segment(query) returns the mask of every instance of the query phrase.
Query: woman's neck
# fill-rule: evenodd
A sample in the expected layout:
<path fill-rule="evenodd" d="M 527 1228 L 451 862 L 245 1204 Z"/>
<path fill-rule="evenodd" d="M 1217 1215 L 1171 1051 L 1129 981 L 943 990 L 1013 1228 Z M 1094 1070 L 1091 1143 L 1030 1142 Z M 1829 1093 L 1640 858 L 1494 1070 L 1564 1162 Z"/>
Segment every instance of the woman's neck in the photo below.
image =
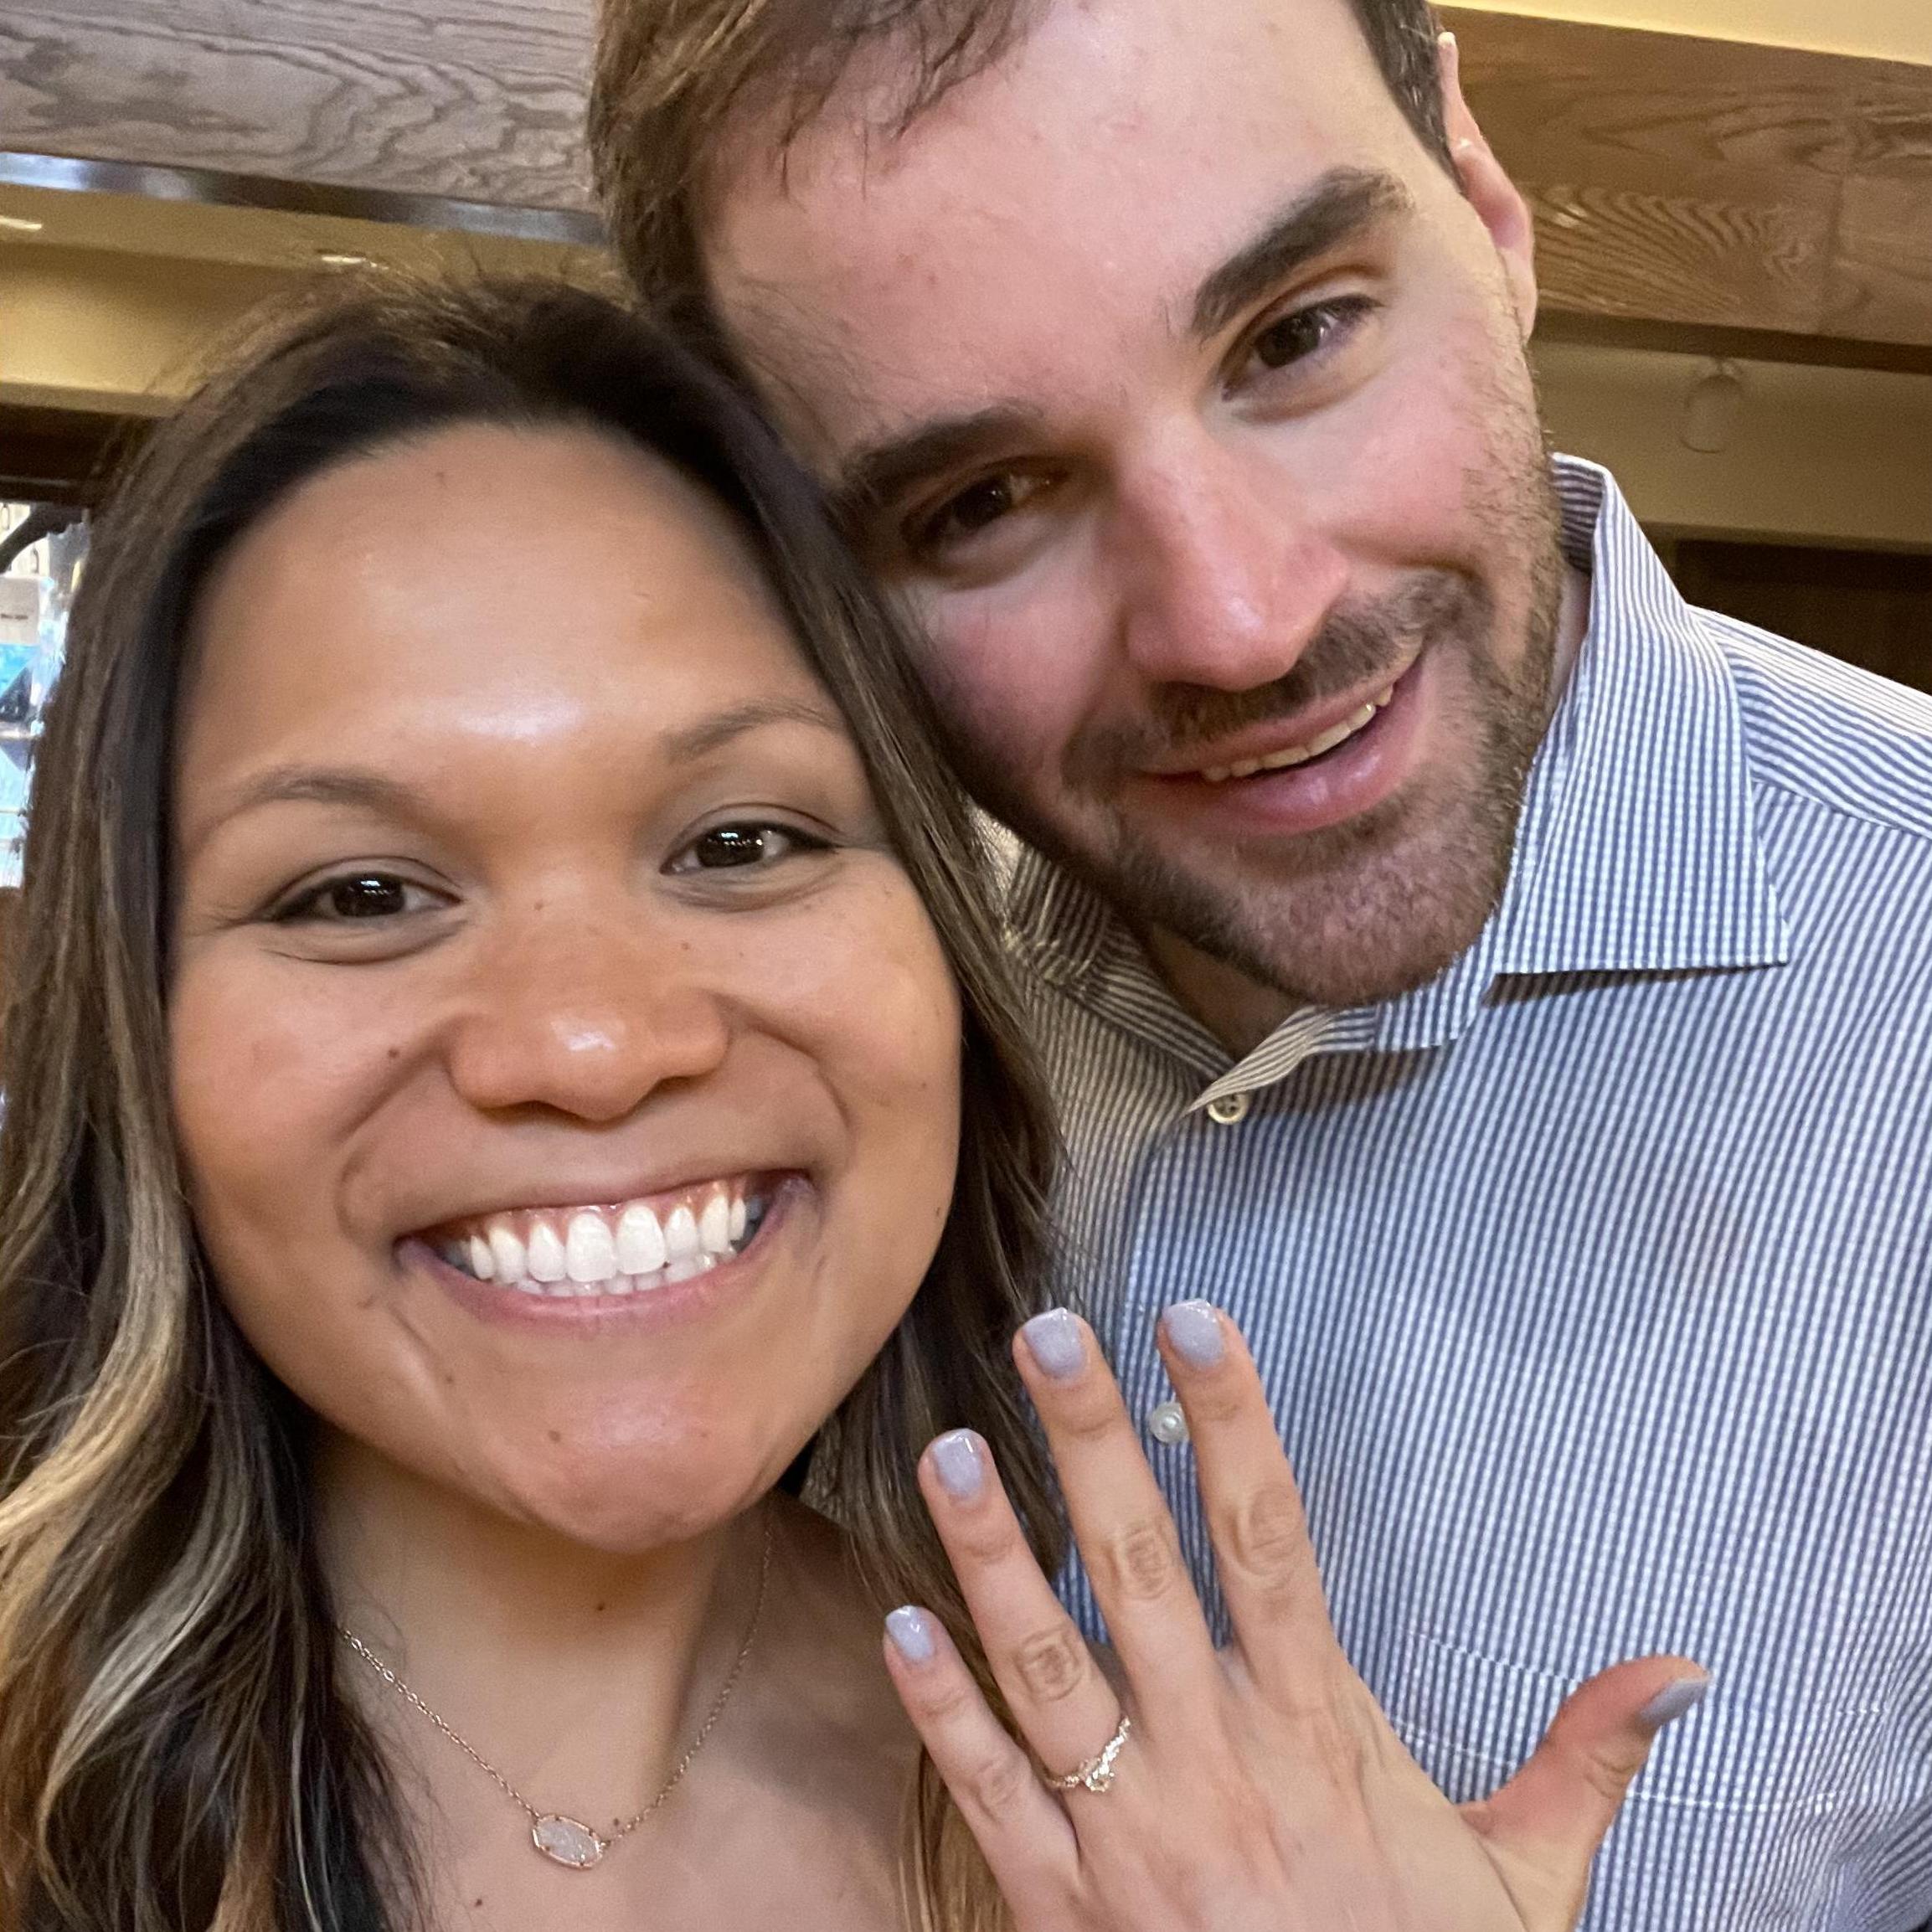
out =
<path fill-rule="evenodd" d="M 323 1562 L 340 1620 L 538 1811 L 565 1813 L 602 1830 L 645 1807 L 665 1783 L 748 1636 L 760 1591 L 760 1512 L 693 1538 L 634 1555 L 588 1549 L 538 1528 L 511 1522 L 410 1473 L 361 1445 L 332 1438 L 318 1447 L 317 1473 Z M 381 1734 L 419 1774 L 440 1811 L 477 1791 L 476 1769 L 372 1672 L 351 1668 L 346 1680 Z"/>

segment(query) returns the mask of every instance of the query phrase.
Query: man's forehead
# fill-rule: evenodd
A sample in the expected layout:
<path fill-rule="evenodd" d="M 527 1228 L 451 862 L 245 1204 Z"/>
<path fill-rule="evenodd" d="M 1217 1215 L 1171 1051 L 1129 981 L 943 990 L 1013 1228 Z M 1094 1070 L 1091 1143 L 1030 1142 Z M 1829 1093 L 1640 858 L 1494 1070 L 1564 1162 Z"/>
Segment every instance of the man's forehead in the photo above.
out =
<path fill-rule="evenodd" d="M 844 446 L 896 415 L 1026 395 L 1034 361 L 1051 358 L 1075 324 L 1099 354 L 1110 320 L 1131 328 L 1183 319 L 1200 279 L 1249 240 L 1268 216 L 1337 167 L 1388 167 L 1414 144 L 1343 0 L 1052 0 L 997 65 L 952 88 L 899 133 L 877 125 L 864 108 L 884 94 L 880 48 L 786 152 L 746 129 L 713 180 L 707 263 L 719 308 L 796 434 L 801 404 L 820 418 L 806 437 Z"/>

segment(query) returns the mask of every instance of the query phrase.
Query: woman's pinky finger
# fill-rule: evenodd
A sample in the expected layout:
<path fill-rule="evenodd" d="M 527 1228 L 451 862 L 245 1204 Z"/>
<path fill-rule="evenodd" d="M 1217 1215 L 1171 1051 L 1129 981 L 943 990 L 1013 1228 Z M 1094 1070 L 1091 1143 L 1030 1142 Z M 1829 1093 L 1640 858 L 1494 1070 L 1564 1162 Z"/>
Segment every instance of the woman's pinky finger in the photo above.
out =
<path fill-rule="evenodd" d="M 906 1712 L 1008 1903 L 1023 1921 L 1040 1922 L 1054 1900 L 1064 1898 L 1078 1864 L 1073 1828 L 1064 1811 L 1042 1784 L 1030 1757 L 999 1722 L 937 1617 L 911 1605 L 893 1611 L 886 1620 L 885 1656 L 889 1674 Z"/>

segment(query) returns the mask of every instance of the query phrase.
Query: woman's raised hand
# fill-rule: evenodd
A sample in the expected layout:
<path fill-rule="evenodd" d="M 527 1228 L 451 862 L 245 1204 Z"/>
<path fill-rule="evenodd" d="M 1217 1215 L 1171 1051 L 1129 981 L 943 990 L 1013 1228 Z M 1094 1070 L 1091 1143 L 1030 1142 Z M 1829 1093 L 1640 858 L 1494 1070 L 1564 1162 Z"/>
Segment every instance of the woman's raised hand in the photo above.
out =
<path fill-rule="evenodd" d="M 1056 1461 L 1074 1533 L 1115 1646 L 1121 1687 L 1098 1666 L 1029 1552 L 982 1440 L 962 1431 L 930 1445 L 920 1480 L 997 1679 L 1021 1733 L 1057 1790 L 997 1719 L 935 1618 L 911 1606 L 889 1619 L 888 1662 L 906 1708 L 985 1855 L 1021 1932 L 1569 1932 L 1582 1912 L 1590 1863 L 1659 1728 L 1696 1702 L 1708 1680 L 1686 1659 L 1661 1656 L 1615 1666 L 1576 1691 L 1527 1766 L 1483 1804 L 1452 1807 L 1411 1759 L 1335 1641 L 1297 1492 L 1250 1358 L 1232 1323 L 1205 1303 L 1185 1303 L 1162 1318 L 1161 1349 L 1187 1415 L 1234 1641 L 1217 1651 L 1180 1553 L 1177 1536 L 1120 1394 L 1085 1324 L 1058 1310 L 1028 1324 L 1015 1350 Z"/>

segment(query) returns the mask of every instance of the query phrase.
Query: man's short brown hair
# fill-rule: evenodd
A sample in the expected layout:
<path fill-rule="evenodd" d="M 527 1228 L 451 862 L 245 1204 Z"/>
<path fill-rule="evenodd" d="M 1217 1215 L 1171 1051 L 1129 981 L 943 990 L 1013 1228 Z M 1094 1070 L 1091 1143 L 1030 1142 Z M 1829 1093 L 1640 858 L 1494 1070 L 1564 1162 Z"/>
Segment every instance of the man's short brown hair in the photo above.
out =
<path fill-rule="evenodd" d="M 899 133 L 950 89 L 992 64 L 1049 0 L 603 0 L 590 118 L 590 151 L 613 240 L 645 301 L 677 325 L 725 348 L 703 280 L 701 212 L 708 162 L 735 121 L 748 111 L 769 122 L 782 148 L 827 105 L 860 54 L 881 46 L 900 58 L 896 93 L 884 111 L 886 136 Z M 1447 165 L 1435 19 L 1428 0 L 1349 0 L 1372 53 L 1398 105 L 1426 147 Z"/>

